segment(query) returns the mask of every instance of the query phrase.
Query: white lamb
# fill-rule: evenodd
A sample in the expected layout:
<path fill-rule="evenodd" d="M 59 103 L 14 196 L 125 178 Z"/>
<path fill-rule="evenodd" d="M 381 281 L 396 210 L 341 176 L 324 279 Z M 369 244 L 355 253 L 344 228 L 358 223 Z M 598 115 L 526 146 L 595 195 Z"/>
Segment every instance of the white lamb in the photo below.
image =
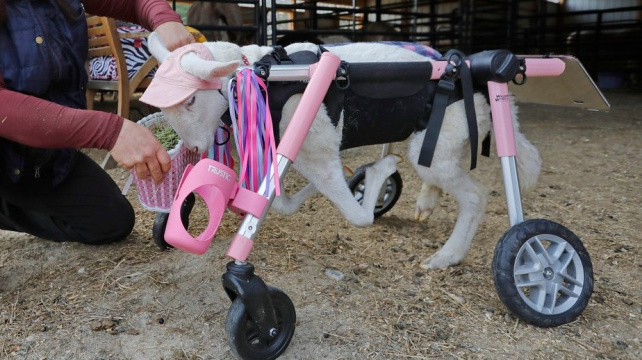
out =
<path fill-rule="evenodd" d="M 415 219 L 424 220 L 433 212 L 442 191 L 449 193 L 457 200 L 459 211 L 454 230 L 442 249 L 427 258 L 421 265 L 424 269 L 438 269 L 458 264 L 463 260 L 486 209 L 488 191 L 483 185 L 469 176 L 469 142 L 465 111 L 462 100 L 448 106 L 430 168 L 417 165 L 425 131 L 415 133 L 409 143 L 408 157 L 423 183 L 416 204 Z M 366 170 L 366 188 L 362 205 L 355 199 L 345 181 L 340 154 L 343 121 L 333 125 L 323 104 L 292 167 L 311 183 L 289 198 L 285 193 L 276 198 L 273 204 L 275 211 L 286 214 L 294 214 L 304 201 L 319 192 L 328 198 L 351 224 L 358 226 L 371 226 L 379 190 L 386 179 L 395 172 L 400 156 L 388 154 Z M 206 60 L 191 51 L 181 57 L 180 66 L 183 71 L 205 81 L 221 81 L 222 89 L 199 90 L 180 103 L 167 107 L 160 106 L 165 117 L 191 150 L 201 152 L 213 145 L 215 131 L 221 123 L 221 117 L 228 108 L 228 93 L 225 85 L 242 63 L 252 64 L 273 51 L 273 47 L 252 45 L 240 47 L 227 42 L 210 42 L 204 44 L 214 60 Z M 430 61 L 426 57 L 398 46 L 375 43 L 355 43 L 330 47 L 327 49 L 349 63 L 368 62 L 404 62 Z M 520 133 L 518 123 L 514 120 L 518 155 L 517 160 L 521 188 L 525 190 L 535 186 L 541 163 L 537 149 Z M 481 138 L 491 130 L 490 108 L 484 96 L 476 93 L 474 99 L 481 144 Z M 284 105 L 279 132 L 284 132 L 302 95 L 294 95 Z M 162 63 L 171 54 L 153 33 L 149 42 L 150 52 Z M 317 46 L 308 43 L 297 43 L 286 47 L 288 54 L 303 50 L 317 51 Z M 513 114 L 517 110 L 513 103 Z"/>

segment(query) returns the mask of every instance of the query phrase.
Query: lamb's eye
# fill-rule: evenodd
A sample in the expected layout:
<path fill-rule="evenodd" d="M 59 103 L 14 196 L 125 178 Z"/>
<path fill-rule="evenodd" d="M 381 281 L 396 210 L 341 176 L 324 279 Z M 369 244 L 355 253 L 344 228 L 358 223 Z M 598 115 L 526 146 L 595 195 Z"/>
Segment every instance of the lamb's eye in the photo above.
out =
<path fill-rule="evenodd" d="M 193 105 L 195 101 L 195 96 L 192 96 L 189 100 L 186 105 L 189 106 Z"/>

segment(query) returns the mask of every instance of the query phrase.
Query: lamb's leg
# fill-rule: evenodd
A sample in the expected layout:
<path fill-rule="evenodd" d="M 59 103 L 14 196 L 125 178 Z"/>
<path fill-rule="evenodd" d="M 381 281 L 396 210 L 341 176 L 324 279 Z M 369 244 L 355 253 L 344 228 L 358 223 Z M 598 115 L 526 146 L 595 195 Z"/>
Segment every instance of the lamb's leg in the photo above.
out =
<path fill-rule="evenodd" d="M 386 179 L 396 171 L 398 162 L 402 159 L 397 155 L 389 155 L 381 159 L 366 170 L 364 199 L 361 205 L 351 192 L 346 181 L 339 150 L 341 144 L 343 124 L 341 119 L 336 127 L 327 115 L 326 107 L 322 104 L 313 123 L 293 164 L 294 169 L 309 181 L 319 192 L 330 200 L 350 223 L 356 226 L 370 226 L 374 220 L 374 209 L 376 205 L 380 190 Z M 283 137 L 301 95 L 294 95 L 284 105 L 280 130 Z"/>
<path fill-rule="evenodd" d="M 427 182 L 423 182 L 419 195 L 418 195 L 416 203 L 415 220 L 419 220 L 422 221 L 428 218 L 433 212 L 441 195 L 441 189 Z"/>
<path fill-rule="evenodd" d="M 318 191 L 312 183 L 308 183 L 308 184 L 292 196 L 288 196 L 283 190 L 281 195 L 275 198 L 273 205 L 274 210 L 281 214 L 286 215 L 291 215 L 295 213 L 305 201 L 318 193 Z"/>
<path fill-rule="evenodd" d="M 275 198 L 273 205 L 273 208 L 279 213 L 283 215 L 292 215 L 298 210 L 305 201 L 319 193 L 315 186 L 311 183 L 308 183 L 307 185 L 292 196 L 288 196 L 284 190 L 280 196 Z M 351 177 L 355 174 L 348 167 L 344 166 L 343 169 L 343 175 L 345 179 Z"/>
<path fill-rule="evenodd" d="M 389 154 L 384 157 L 371 166 L 366 169 L 364 183 L 365 189 L 362 203 L 362 207 L 374 215 L 374 210 L 381 194 L 383 185 L 388 177 L 392 175 L 397 169 L 397 164 L 404 160 L 401 156 L 394 154 Z"/>
<path fill-rule="evenodd" d="M 461 100 L 447 107 L 432 163 L 430 168 L 417 165 L 420 152 L 423 142 L 425 132 L 419 133 L 410 140 L 409 158 L 427 189 L 422 190 L 417 201 L 417 211 L 421 213 L 434 207 L 438 195 L 437 188 L 449 193 L 455 198 L 458 204 L 458 217 L 452 233 L 443 248 L 424 261 L 421 266 L 427 269 L 443 268 L 457 264 L 463 260 L 471 245 L 472 240 L 483 218 L 487 201 L 487 191 L 483 185 L 469 176 L 468 171 L 463 169 L 461 164 L 462 158 L 468 159 L 468 135 L 465 108 Z M 490 109 L 484 97 L 479 94 L 475 94 L 475 107 L 480 135 L 485 134 L 490 128 Z M 468 166 L 465 161 L 463 166 Z"/>
<path fill-rule="evenodd" d="M 339 156 L 326 156 L 320 157 L 317 151 L 314 162 L 306 158 L 304 154 L 300 154 L 294 167 L 315 186 L 321 194 L 327 197 L 350 223 L 356 226 L 370 226 L 374 220 L 374 209 L 376 205 L 380 190 L 387 178 L 395 172 L 400 159 L 399 155 L 388 155 L 366 169 L 364 198 L 361 205 L 351 192 L 345 180 Z"/>
<path fill-rule="evenodd" d="M 458 215 L 455 226 L 451 235 L 441 250 L 437 252 L 425 260 L 421 265 L 424 269 L 436 269 L 445 268 L 459 263 L 462 261 L 469 250 L 474 236 L 484 216 L 487 202 L 487 190 L 482 184 L 472 178 L 464 171 L 458 167 L 451 171 L 452 177 L 439 182 L 443 190 L 451 194 L 456 200 L 458 204 Z M 417 171 L 421 175 L 421 169 Z"/>

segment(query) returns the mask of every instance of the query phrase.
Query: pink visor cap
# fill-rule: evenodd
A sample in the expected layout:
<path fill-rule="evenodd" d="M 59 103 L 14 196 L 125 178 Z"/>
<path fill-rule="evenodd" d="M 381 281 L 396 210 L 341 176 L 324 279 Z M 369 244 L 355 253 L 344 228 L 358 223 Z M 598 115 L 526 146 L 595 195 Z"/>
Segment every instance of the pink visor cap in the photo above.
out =
<path fill-rule="evenodd" d="M 206 46 L 201 43 L 192 43 L 184 46 L 172 52 L 158 68 L 150 84 L 145 91 L 140 99 L 141 102 L 160 108 L 167 108 L 183 102 L 198 90 L 215 89 L 221 89 L 222 85 L 220 79 L 216 78 L 212 80 L 204 80 L 184 71 L 181 66 L 181 59 L 184 54 L 191 52 L 195 52 L 199 58 L 206 60 L 214 60 L 212 55 Z"/>

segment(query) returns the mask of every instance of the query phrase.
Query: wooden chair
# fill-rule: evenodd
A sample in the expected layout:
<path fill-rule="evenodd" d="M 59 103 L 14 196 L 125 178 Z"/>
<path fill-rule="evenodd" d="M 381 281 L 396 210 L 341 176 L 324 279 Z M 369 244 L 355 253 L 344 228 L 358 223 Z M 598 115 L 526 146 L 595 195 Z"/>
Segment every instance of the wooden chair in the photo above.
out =
<path fill-rule="evenodd" d="M 129 117 L 130 104 L 134 93 L 144 91 L 152 79 L 146 75 L 158 64 L 154 57 L 149 57 L 131 78 L 128 75 L 128 69 L 120 39 L 127 36 L 146 37 L 146 33 L 118 34 L 114 18 L 91 16 L 87 17 L 89 41 L 89 59 L 101 56 L 114 56 L 118 80 L 108 80 L 90 79 L 87 88 L 86 96 L 88 109 L 92 109 L 96 94 L 101 91 L 113 91 L 117 93 L 117 114 L 125 118 Z"/>

